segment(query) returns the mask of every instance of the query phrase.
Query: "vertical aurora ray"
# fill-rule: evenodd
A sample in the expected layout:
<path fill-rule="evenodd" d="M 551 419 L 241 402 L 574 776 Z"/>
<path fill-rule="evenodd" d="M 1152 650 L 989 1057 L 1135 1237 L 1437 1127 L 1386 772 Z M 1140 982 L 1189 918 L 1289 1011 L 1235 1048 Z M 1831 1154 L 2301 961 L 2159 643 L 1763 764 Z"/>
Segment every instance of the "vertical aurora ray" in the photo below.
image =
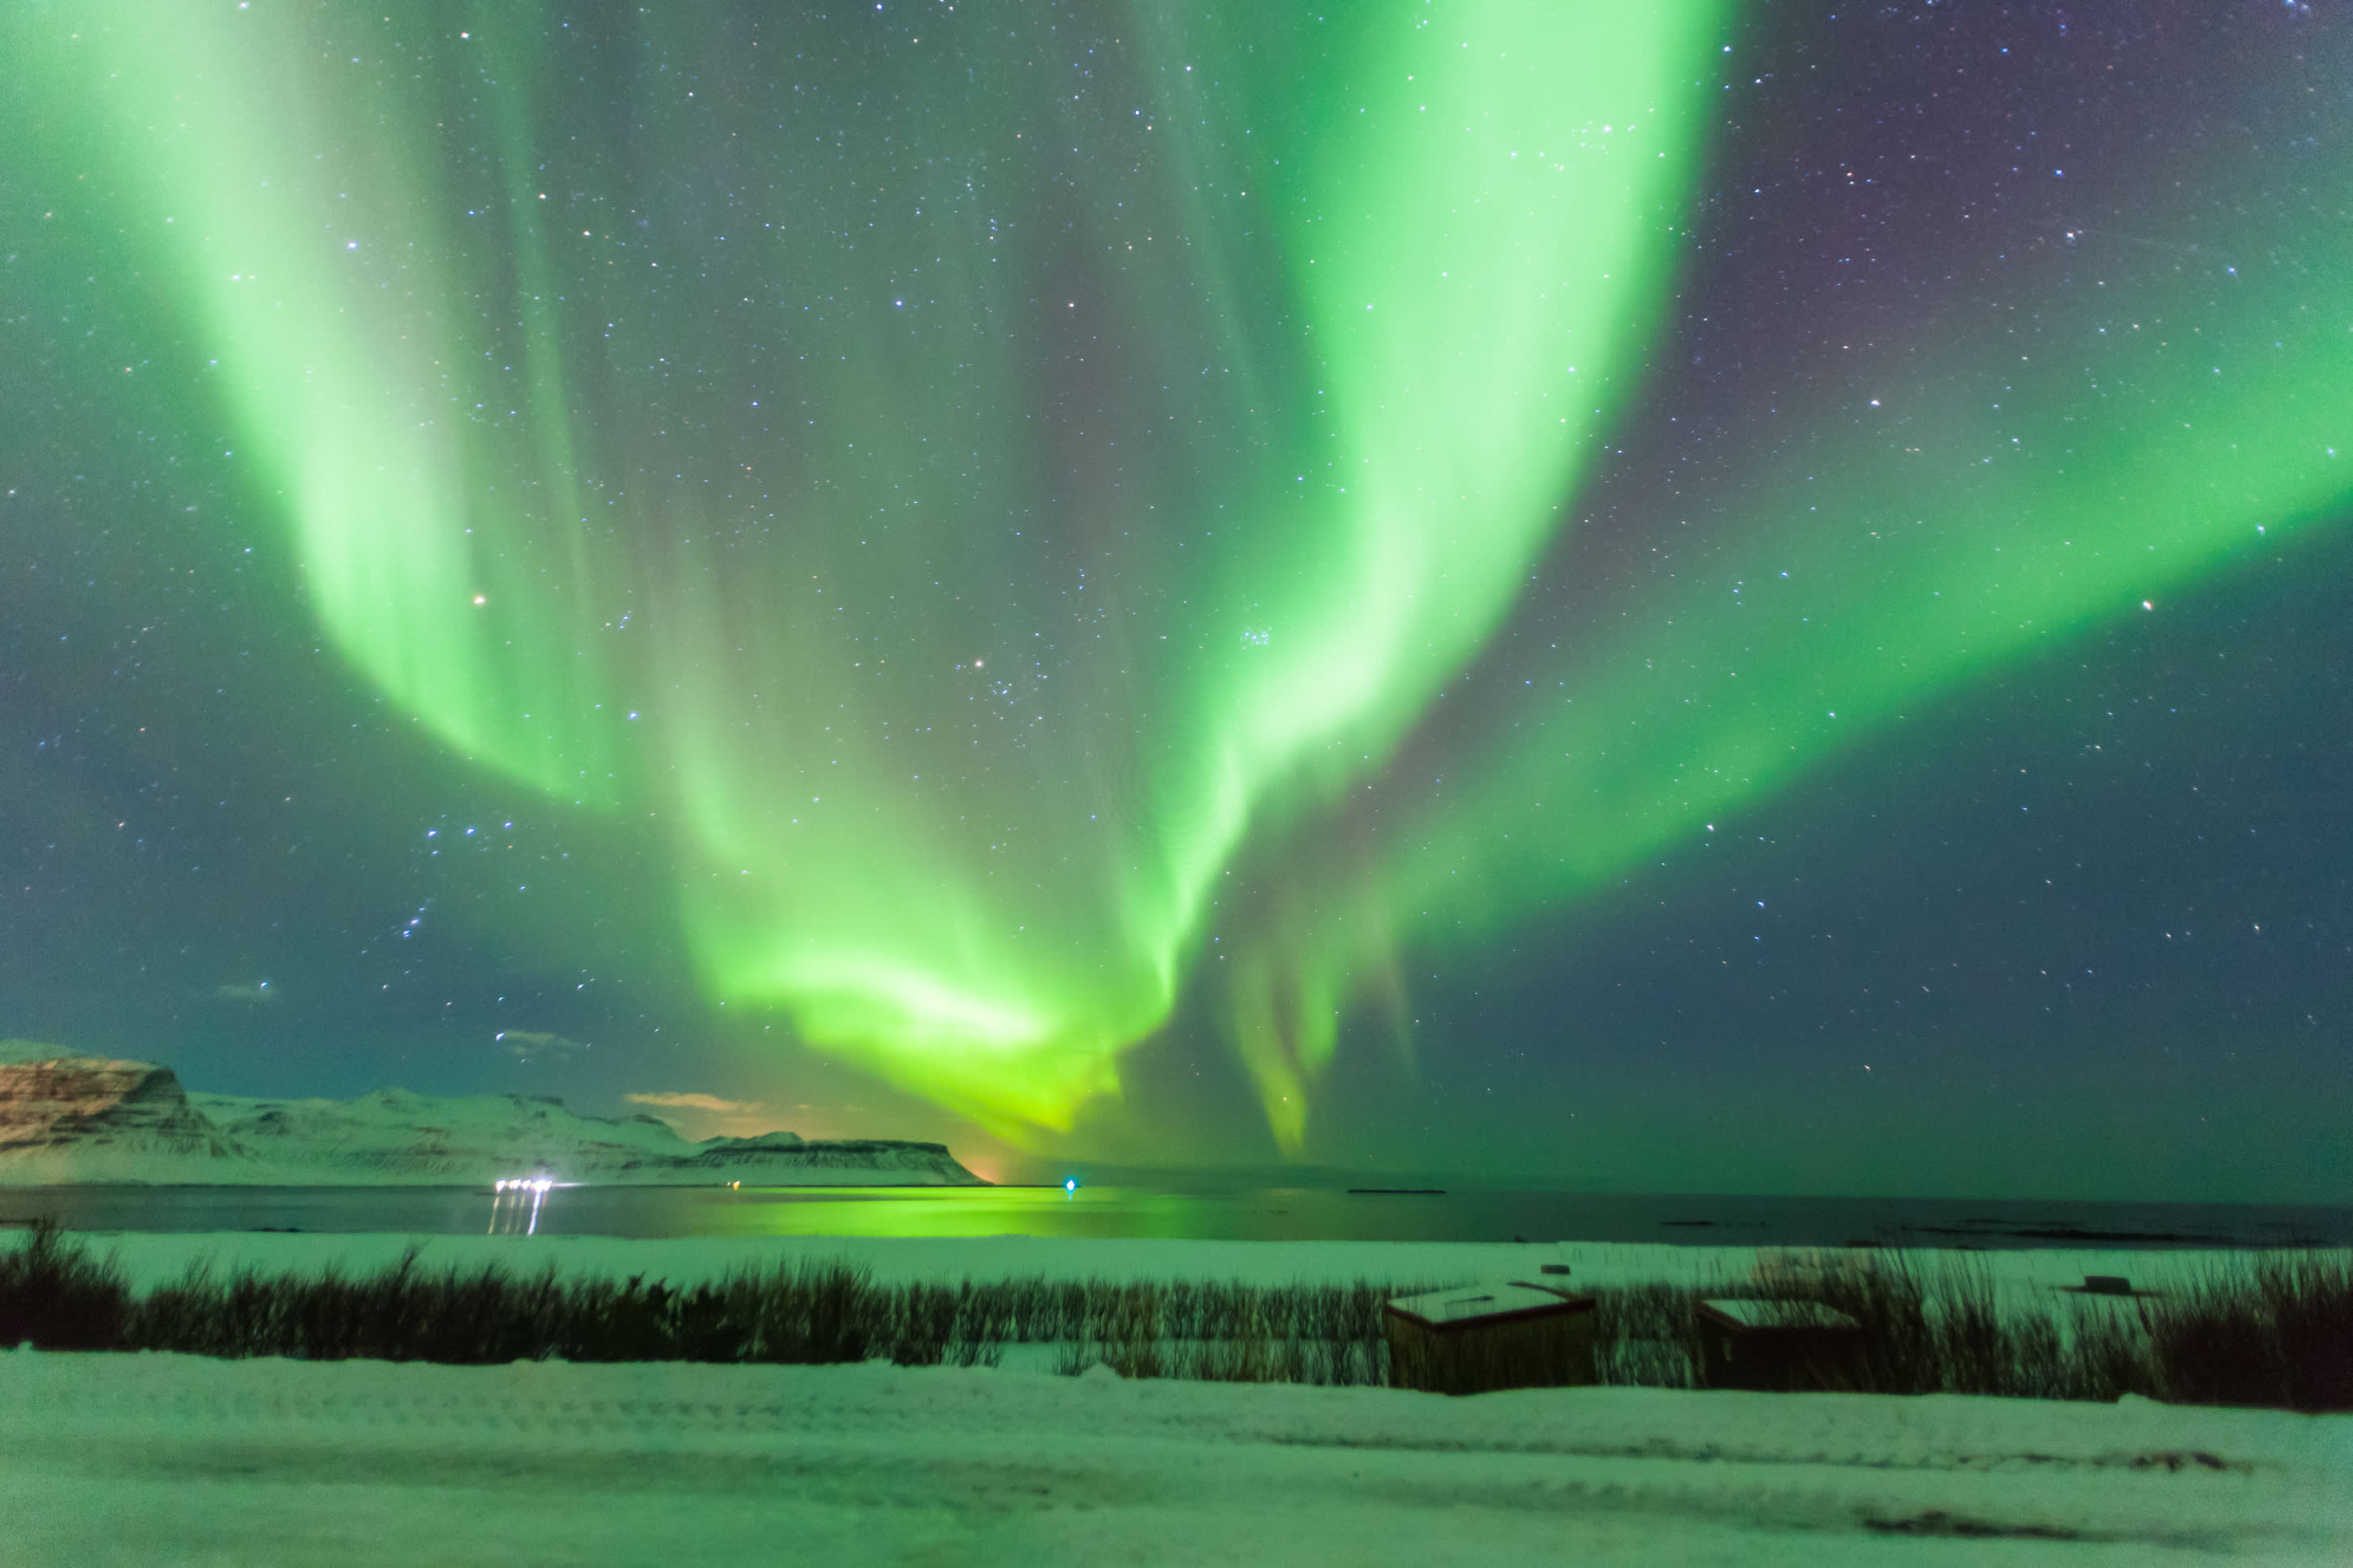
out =
<path fill-rule="evenodd" d="M 1528 563 L 1550 540 L 1619 388 L 1632 383 L 1673 262 L 1674 218 L 1695 154 L 1700 73 L 1719 24 L 1711 7 L 1667 7 L 1665 16 L 1540 6 L 1463 8 L 1433 26 L 1410 12 L 1380 13 L 1322 48 L 1343 61 L 1287 157 L 1269 159 L 1288 269 L 1316 362 L 1312 406 L 1324 426 L 1260 509 L 1278 515 L 1295 482 L 1319 518 L 1301 542 L 1285 534 L 1230 582 L 1224 602 L 1247 605 L 1271 582 L 1287 590 L 1278 614 L 1240 629 L 1247 652 L 1199 721 L 1198 779 L 1179 794 L 1208 808 L 1186 889 L 1188 918 L 1270 793 L 1295 812 L 1378 766 L 1404 726 L 1480 647 L 1512 604 Z M 1238 1006 L 1235 1036 L 1281 1143 L 1297 1145 L 1307 1100 L 1278 1039 L 1269 997 Z M 1269 107 L 1297 96 L 1298 66 L 1275 50 L 1259 93 Z M 1303 1014 L 1323 1018 L 1333 997 L 1316 992 Z"/>
<path fill-rule="evenodd" d="M 64 117 L 96 116 L 122 177 L 132 244 L 165 275 L 282 510 L 318 620 L 344 657 L 450 746 L 561 801 L 653 817 L 672 836 L 679 920 L 712 1000 L 781 1009 L 807 1039 L 1008 1131 L 1067 1126 L 1079 1102 L 1116 1089 L 1115 1055 L 1162 1023 L 1193 964 L 1224 868 L 1256 823 L 1306 815 L 1371 770 L 1501 622 L 1637 371 L 1668 282 L 1719 15 L 1714 7 L 1529 5 L 1356 6 L 1334 23 L 1118 16 L 1089 41 L 929 17 L 918 36 L 875 19 L 648 17 L 591 37 L 558 11 L 506 8 L 480 26 L 353 11 L 98 13 L 76 35 L 26 22 L 16 44 Z M 1300 1136 L 1280 1050 L 1244 1037 L 1283 1141 Z"/>

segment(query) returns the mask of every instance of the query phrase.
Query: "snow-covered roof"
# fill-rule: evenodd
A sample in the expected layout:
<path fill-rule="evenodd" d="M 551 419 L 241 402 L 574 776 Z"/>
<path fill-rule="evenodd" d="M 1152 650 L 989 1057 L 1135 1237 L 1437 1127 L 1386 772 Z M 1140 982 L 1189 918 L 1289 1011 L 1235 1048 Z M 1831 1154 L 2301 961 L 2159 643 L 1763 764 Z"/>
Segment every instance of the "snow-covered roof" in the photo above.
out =
<path fill-rule="evenodd" d="M 1525 1316 L 1566 1314 L 1592 1308 L 1592 1299 L 1560 1289 L 1515 1281 L 1499 1284 L 1469 1286 L 1393 1300 L 1387 1304 L 1391 1312 L 1436 1327 L 1456 1326 Z"/>
<path fill-rule="evenodd" d="M 1710 1299 L 1701 1301 L 1702 1308 L 1744 1328 L 1757 1330 L 1858 1330 L 1861 1326 L 1852 1317 L 1815 1301 L 1788 1300 Z"/>

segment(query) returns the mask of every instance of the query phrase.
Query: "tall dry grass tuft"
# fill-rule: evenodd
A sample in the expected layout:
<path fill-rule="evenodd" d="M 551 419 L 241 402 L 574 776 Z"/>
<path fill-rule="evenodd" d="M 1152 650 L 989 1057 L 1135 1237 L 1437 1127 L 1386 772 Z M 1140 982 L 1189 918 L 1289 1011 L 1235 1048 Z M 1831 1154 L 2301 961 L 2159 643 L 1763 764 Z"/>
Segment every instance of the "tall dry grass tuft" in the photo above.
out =
<path fill-rule="evenodd" d="M 1719 1294 L 1718 1290 L 1655 1284 L 1596 1290 L 1596 1363 L 1599 1381 L 1605 1384 L 1676 1388 L 1693 1387 L 1700 1360 L 1694 1306 L 1700 1297 Z"/>
<path fill-rule="evenodd" d="M 2146 1311 L 2146 1330 L 2163 1396 L 2185 1403 L 2259 1405 L 2312 1412 L 2353 1409 L 2353 1258 L 2306 1252 L 2264 1257 L 2247 1278 L 2209 1276 L 2179 1300 L 2160 1300 Z"/>
<path fill-rule="evenodd" d="M 0 1349 L 27 1344 L 45 1350 L 73 1351 L 115 1348 L 131 1310 L 131 1295 L 119 1268 L 113 1262 L 93 1259 L 84 1246 L 69 1238 L 51 1218 L 35 1220 L 21 1247 L 0 1256 Z"/>
<path fill-rule="evenodd" d="M 1123 1285 L 1090 1282 L 1085 1315 L 1064 1318 L 1055 1371 L 1074 1375 L 1100 1363 L 1130 1378 L 1163 1377 L 1220 1382 L 1285 1382 L 1328 1385 L 1374 1385 L 1388 1380 L 1387 1344 L 1380 1308 L 1397 1290 L 1361 1279 L 1347 1286 L 1251 1287 L 1236 1282 L 1148 1282 Z"/>

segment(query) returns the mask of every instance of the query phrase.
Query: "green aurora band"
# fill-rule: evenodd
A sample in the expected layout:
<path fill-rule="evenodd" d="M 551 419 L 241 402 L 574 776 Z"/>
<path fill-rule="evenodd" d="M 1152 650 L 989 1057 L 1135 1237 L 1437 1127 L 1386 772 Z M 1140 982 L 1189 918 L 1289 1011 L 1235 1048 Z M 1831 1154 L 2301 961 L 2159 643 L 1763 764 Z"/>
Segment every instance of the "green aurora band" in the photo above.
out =
<path fill-rule="evenodd" d="M 1332 1056 L 1339 1011 L 1357 993 L 1388 989 L 1401 934 L 1462 946 L 1497 939 L 1529 911 L 1617 885 L 1630 870 L 1958 686 L 2117 616 L 2150 613 L 2169 592 L 2306 528 L 2341 521 L 2353 497 L 2353 210 L 2333 236 L 2248 234 L 2246 252 L 2269 258 L 2274 289 L 2211 263 L 2189 277 L 2175 258 L 2112 260 L 2099 284 L 2112 303 L 2024 355 L 1968 334 L 1897 352 L 1963 368 L 1909 407 L 1845 405 L 1793 413 L 1794 426 L 1833 433 L 1738 497 L 1746 522 L 1719 554 L 1635 603 L 1604 640 L 1559 644 L 1525 666 L 1529 699 L 1513 707 L 1482 753 L 1450 764 L 1467 782 L 1437 809 L 1400 810 L 1375 857 L 1292 847 L 1293 878 L 1242 944 L 1250 956 L 1233 986 L 1239 1042 L 1270 1104 L 1296 1104 Z M 2305 258 L 2329 257 L 2333 309 L 2318 306 Z"/>
<path fill-rule="evenodd" d="M 1367 4 L 1282 24 L 1239 5 L 1181 22 L 1140 7 L 1101 54 L 942 13 L 907 37 L 786 14 L 752 25 L 643 16 L 635 38 L 575 39 L 558 10 L 501 6 L 480 26 L 417 13 L 129 8 L 17 23 L 9 49 L 70 136 L 58 146 L 111 169 L 130 247 L 163 277 L 286 521 L 317 618 L 340 652 L 451 748 L 565 805 L 657 822 L 671 837 L 677 919 L 710 1001 L 785 1014 L 802 1038 L 1018 1139 L 1066 1128 L 1195 983 L 1214 985 L 1281 1145 L 1294 1150 L 1346 1010 L 1386 984 L 1401 944 L 1473 940 L 1599 885 L 1954 684 L 2159 595 L 2346 500 L 2353 440 L 2353 245 L 2271 235 L 2325 272 L 2217 280 L 2161 258 L 2115 270 L 2098 313 L 2021 350 L 1965 329 L 1906 350 L 1966 366 L 1914 407 L 1784 409 L 1793 425 L 1841 433 L 1745 489 L 1729 552 L 1651 591 L 1614 630 L 1564 640 L 1440 806 L 1397 810 L 1367 850 L 1347 809 L 1500 629 L 1565 526 L 1662 329 L 1728 19 L 1715 5 Z M 1283 894 L 1229 908 L 1229 871 L 1271 844 Z"/>

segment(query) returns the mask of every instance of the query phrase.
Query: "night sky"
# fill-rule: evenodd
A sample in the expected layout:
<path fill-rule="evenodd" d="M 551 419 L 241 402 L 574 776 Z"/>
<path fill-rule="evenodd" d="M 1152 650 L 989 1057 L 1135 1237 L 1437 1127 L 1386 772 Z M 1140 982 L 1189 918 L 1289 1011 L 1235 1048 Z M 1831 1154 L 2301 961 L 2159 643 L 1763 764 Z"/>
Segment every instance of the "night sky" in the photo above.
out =
<path fill-rule="evenodd" d="M 171 1062 L 193 1086 L 246 1094 L 524 1091 L 712 1131 L 943 1138 L 987 1174 L 1069 1162 L 1472 1172 L 1621 1190 L 2353 1202 L 2353 14 L 2337 1 L 1715 7 L 1699 0 L 963 6 L 317 5 L 17 5 L 0 35 L 0 1034 Z"/>

